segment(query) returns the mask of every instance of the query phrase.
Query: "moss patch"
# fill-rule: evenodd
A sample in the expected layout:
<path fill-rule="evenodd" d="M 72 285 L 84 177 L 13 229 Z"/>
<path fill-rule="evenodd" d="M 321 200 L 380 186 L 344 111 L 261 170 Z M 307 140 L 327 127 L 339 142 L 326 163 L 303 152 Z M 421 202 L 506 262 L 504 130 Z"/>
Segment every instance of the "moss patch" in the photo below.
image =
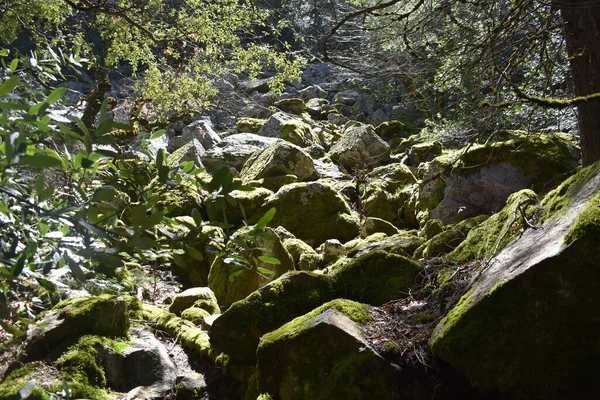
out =
<path fill-rule="evenodd" d="M 564 239 L 564 247 L 583 237 L 588 235 L 596 239 L 600 244 L 600 191 L 591 199 L 569 229 Z"/>
<path fill-rule="evenodd" d="M 33 400 L 45 400 L 49 399 L 50 386 L 53 386 L 59 383 L 56 379 L 52 379 L 51 374 L 47 374 L 48 366 L 40 362 L 36 362 L 26 364 L 12 371 L 9 375 L 4 378 L 0 384 L 0 398 L 8 400 L 20 400 L 19 391 L 27 381 L 32 379 L 39 380 L 40 374 L 44 381 L 44 388 L 40 387 L 37 383 L 28 399 Z"/>

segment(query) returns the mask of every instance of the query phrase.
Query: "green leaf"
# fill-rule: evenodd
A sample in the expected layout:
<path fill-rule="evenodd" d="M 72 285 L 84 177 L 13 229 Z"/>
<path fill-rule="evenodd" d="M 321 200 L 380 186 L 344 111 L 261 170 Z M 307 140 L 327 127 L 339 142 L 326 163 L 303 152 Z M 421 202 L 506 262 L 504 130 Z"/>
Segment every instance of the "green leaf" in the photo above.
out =
<path fill-rule="evenodd" d="M 78 140 L 79 141 L 83 141 L 83 139 L 81 135 L 76 133 L 70 129 L 66 126 L 60 123 L 59 128 L 67 137 Z"/>
<path fill-rule="evenodd" d="M 241 269 L 239 269 L 230 274 L 229 279 L 229 281 L 232 281 L 245 270 Z"/>
<path fill-rule="evenodd" d="M 0 87 L 0 97 L 5 95 L 9 93 L 19 84 L 20 80 L 19 76 L 12 76 L 12 77 L 5 81 Z"/>
<path fill-rule="evenodd" d="M 52 91 L 46 99 L 46 103 L 50 105 L 54 104 L 57 101 L 63 96 L 66 91 L 66 87 L 60 87 Z"/>
<path fill-rule="evenodd" d="M 0 109 L 11 110 L 27 110 L 28 106 L 24 104 L 15 103 L 11 102 L 0 102 Z"/>
<path fill-rule="evenodd" d="M 31 115 L 38 115 L 49 105 L 45 102 L 39 102 L 30 108 L 28 112 Z"/>
<path fill-rule="evenodd" d="M 141 250 L 148 250 L 157 245 L 156 241 L 155 241 L 151 238 L 147 236 L 140 236 L 138 237 L 134 237 L 130 238 L 128 244 Z"/>
<path fill-rule="evenodd" d="M 154 140 L 159 138 L 165 134 L 166 132 L 166 130 L 164 129 L 160 129 L 162 130 L 159 130 L 153 134 L 151 135 L 150 140 Z M 193 162 L 192 163 L 193 165 Z"/>
<path fill-rule="evenodd" d="M 12 60 L 9 67 L 11 71 L 12 72 L 13 72 L 17 69 L 19 61 L 16 57 L 15 59 Z"/>
<path fill-rule="evenodd" d="M 267 275 L 273 275 L 274 273 L 274 271 L 258 266 L 257 269 L 258 272 Z"/>
<path fill-rule="evenodd" d="M 41 154 L 31 156 L 25 156 L 20 159 L 19 162 L 20 165 L 26 165 L 38 168 L 58 167 L 62 167 L 62 159 L 58 159 L 52 156 Z"/>
<path fill-rule="evenodd" d="M 263 262 L 274 265 L 280 265 L 281 263 L 279 259 L 273 257 L 263 256 L 259 256 L 258 259 Z"/>
<path fill-rule="evenodd" d="M 21 399 L 25 399 L 29 397 L 33 392 L 33 389 L 34 391 L 36 385 L 36 381 L 34 379 L 30 379 L 32 380 L 29 380 L 22 386 L 18 392 L 19 396 Z"/>
<path fill-rule="evenodd" d="M 71 396 L 71 391 L 69 386 L 65 378 L 63 376 L 62 381 L 62 385 L 64 397 L 65 396 L 68 400 Z"/>
<path fill-rule="evenodd" d="M 24 268 L 26 260 L 26 255 L 24 252 L 17 260 L 13 267 L 12 266 L 11 272 L 13 277 L 18 277 L 22 272 Z"/>
<path fill-rule="evenodd" d="M 96 190 L 92 198 L 93 201 L 98 202 L 108 201 L 112 200 L 115 196 L 116 194 L 116 190 L 113 186 L 107 185 L 106 185 Z"/>
<path fill-rule="evenodd" d="M 0 49 L 0 57 L 5 57 L 9 55 L 9 51 L 6 49 Z"/>
<path fill-rule="evenodd" d="M 158 211 L 153 213 L 149 216 L 142 222 L 141 227 L 143 229 L 147 229 L 152 227 L 162 222 L 164 215 L 162 211 Z"/>
<path fill-rule="evenodd" d="M 48 280 L 44 278 L 37 278 L 37 280 L 41 287 L 48 291 L 48 292 L 53 293 L 55 292 L 57 288 L 55 284 Z"/>
<path fill-rule="evenodd" d="M 68 260 L 69 268 L 73 276 L 77 281 L 81 282 L 85 282 L 86 278 L 84 273 L 77 262 L 74 261 L 69 258 Z"/>
<path fill-rule="evenodd" d="M 101 106 L 99 114 L 99 117 L 100 125 L 107 121 L 107 114 L 108 98 L 105 98 L 102 103 Z"/>
<path fill-rule="evenodd" d="M 259 230 L 263 230 L 267 227 L 268 223 L 272 220 L 275 214 L 276 210 L 274 207 L 273 207 L 266 212 L 255 225 L 255 229 Z"/>
<path fill-rule="evenodd" d="M 3 322 L 5 321 L 0 320 L 0 326 L 9 333 L 16 337 L 22 337 L 26 334 L 24 332 L 17 328 L 13 325 Z"/>
<path fill-rule="evenodd" d="M 204 259 L 204 257 L 202 253 L 196 249 L 192 247 L 188 247 L 186 250 L 187 255 L 188 254 L 194 259 L 198 261 L 203 261 Z"/>
<path fill-rule="evenodd" d="M 192 211 L 192 217 L 195 223 L 197 228 L 199 228 L 202 226 L 203 220 L 200 211 L 196 208 L 195 207 Z"/>

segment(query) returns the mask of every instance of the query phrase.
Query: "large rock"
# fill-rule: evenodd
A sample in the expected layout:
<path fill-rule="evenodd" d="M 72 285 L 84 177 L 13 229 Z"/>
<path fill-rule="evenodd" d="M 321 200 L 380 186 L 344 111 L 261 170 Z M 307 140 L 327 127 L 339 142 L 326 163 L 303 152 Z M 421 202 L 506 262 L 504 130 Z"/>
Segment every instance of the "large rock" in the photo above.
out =
<path fill-rule="evenodd" d="M 201 158 L 203 163 L 209 171 L 216 171 L 224 165 L 234 168 L 239 171 L 247 160 L 255 152 L 263 149 L 278 139 L 273 138 L 269 138 L 249 133 L 241 133 L 228 136 L 204 153 Z"/>
<path fill-rule="evenodd" d="M 349 171 L 353 171 L 361 169 L 369 169 L 383 164 L 389 160 L 390 154 L 390 146 L 375 133 L 374 129 L 367 124 L 366 126 L 355 126 L 346 131 L 343 135 L 331 148 L 329 154 L 332 160 L 339 162 L 345 168 Z"/>
<path fill-rule="evenodd" d="M 518 131 L 509 131 L 499 138 L 506 140 L 473 146 L 457 160 L 458 154 L 440 156 L 418 170 L 422 182 L 416 194 L 416 211 L 430 210 L 431 218 L 439 219 L 447 224 L 482 214 L 490 214 L 502 208 L 509 195 L 521 189 L 529 188 L 539 193 L 546 193 L 554 187 L 577 166 L 579 159 L 577 150 L 564 135 L 539 134 L 531 135 Z"/>
<path fill-rule="evenodd" d="M 431 339 L 431 348 L 434 354 L 449 363 L 462 373 L 478 388 L 499 390 L 508 396 L 525 399 L 570 398 L 593 398 L 600 373 L 597 363 L 600 358 L 600 314 L 596 311 L 600 300 L 600 254 L 597 249 L 600 242 L 600 164 L 596 163 L 576 175 L 547 196 L 543 203 L 546 216 L 542 228 L 527 230 L 492 259 L 459 302 L 437 326 Z"/>
<path fill-rule="evenodd" d="M 257 152 L 248 159 L 241 171 L 240 177 L 246 181 L 289 175 L 295 175 L 299 181 L 303 181 L 312 176 L 315 171 L 314 163 L 311 157 L 299 147 L 287 142 L 280 141 L 272 144 L 263 150 Z"/>
<path fill-rule="evenodd" d="M 378 305 L 407 296 L 409 290 L 414 284 L 416 277 L 421 270 L 420 265 L 404 257 L 380 251 L 375 251 L 355 259 L 348 260 L 345 264 L 331 267 L 327 275 L 323 275 L 304 271 L 287 274 L 263 287 L 246 298 L 233 304 L 227 311 L 214 322 L 210 332 L 211 342 L 215 349 L 226 353 L 236 362 L 252 365 L 255 361 L 256 347 L 261 336 L 277 328 L 297 317 L 335 298 L 343 298 Z"/>
<path fill-rule="evenodd" d="M 227 219 L 227 223 L 236 226 L 242 225 L 244 221 L 251 216 L 260 208 L 267 197 L 273 194 L 273 191 L 263 187 L 250 187 L 245 190 L 234 190 L 229 193 L 230 201 L 224 201 L 224 199 L 218 197 L 205 199 L 204 204 L 210 221 L 214 221 L 218 223 L 224 223 L 224 210 Z"/>
<path fill-rule="evenodd" d="M 249 243 L 246 247 L 237 252 L 236 256 L 244 258 L 251 264 L 242 266 L 239 262 L 225 263 L 229 258 L 219 258 L 212 264 L 208 278 L 208 285 L 213 291 L 221 307 L 227 308 L 234 302 L 242 299 L 262 286 L 286 272 L 295 269 L 292 258 L 283 246 L 280 238 L 270 227 L 265 230 L 271 237 L 262 236 L 258 237 L 252 227 L 243 227 L 234 233 L 230 239 L 231 244 L 244 242 Z M 257 261 L 260 267 L 272 271 L 272 274 L 260 273 L 253 264 L 259 255 L 279 259 L 279 264 L 275 265 L 262 261 Z M 240 273 L 236 276 L 231 276 L 235 273 Z"/>
<path fill-rule="evenodd" d="M 99 335 L 116 337 L 121 336 L 126 336 L 129 325 L 129 319 L 126 302 L 122 297 L 103 295 L 98 297 L 80 298 L 66 300 L 55 306 L 53 310 L 46 314 L 39 324 L 30 325 L 27 332 L 27 342 L 26 349 L 27 357 L 31 359 L 39 359 L 47 354 L 60 344 L 66 341 L 75 339 L 83 335 Z"/>
<path fill-rule="evenodd" d="M 202 145 L 205 150 L 212 148 L 216 144 L 222 141 L 220 136 L 213 128 L 210 120 L 205 118 L 198 120 L 183 128 L 182 133 L 182 137 L 185 142 L 188 142 L 194 139 L 198 140 Z"/>
<path fill-rule="evenodd" d="M 404 372 L 397 366 L 385 360 L 371 347 L 361 327 L 369 323 L 371 319 L 368 306 L 346 300 L 339 299 L 326 304 L 306 315 L 295 319 L 277 330 L 263 336 L 257 351 L 258 392 L 272 396 L 273 400 L 304 399 L 370 399 L 419 398 L 418 393 L 424 396 L 429 391 L 418 381 L 412 379 L 410 372 Z"/>
<path fill-rule="evenodd" d="M 258 132 L 258 135 L 266 137 L 277 138 L 281 138 L 287 141 L 302 147 L 308 147 L 314 144 L 320 144 L 319 137 L 313 131 L 310 125 L 298 118 L 294 118 L 283 112 L 279 112 L 271 116 Z"/>
<path fill-rule="evenodd" d="M 196 139 L 191 139 L 188 143 L 184 145 L 175 151 L 167 157 L 167 165 L 172 168 L 178 165 L 183 162 L 190 161 L 194 162 L 195 166 L 200 168 L 204 167 L 202 160 L 203 157 L 206 153 L 206 151 L 200 142 Z"/>
<path fill-rule="evenodd" d="M 179 316 L 183 311 L 193 306 L 204 309 L 211 314 L 216 314 L 220 312 L 216 297 L 210 288 L 206 287 L 198 287 L 194 288 L 191 288 L 175 295 L 172 302 L 169 307 L 169 311 Z"/>
<path fill-rule="evenodd" d="M 211 344 L 216 350 L 226 352 L 235 362 L 251 365 L 256 363 L 256 349 L 262 335 L 278 328 L 287 322 L 310 311 L 326 302 L 335 298 L 334 282 L 330 277 L 302 271 L 286 275 L 257 290 L 246 298 L 233 304 L 225 313 L 215 320 L 210 330 Z"/>
<path fill-rule="evenodd" d="M 329 186 L 320 182 L 310 182 L 306 183 L 297 183 L 284 186 L 275 193 L 267 198 L 261 210 L 267 210 L 274 206 L 278 211 L 271 223 L 272 227 L 280 225 L 308 244 L 314 247 L 319 245 L 328 239 L 337 239 L 343 242 L 350 240 L 359 235 L 359 220 L 352 212 L 345 200 L 334 190 Z M 254 224 L 260 217 L 260 209 L 249 221 Z"/>

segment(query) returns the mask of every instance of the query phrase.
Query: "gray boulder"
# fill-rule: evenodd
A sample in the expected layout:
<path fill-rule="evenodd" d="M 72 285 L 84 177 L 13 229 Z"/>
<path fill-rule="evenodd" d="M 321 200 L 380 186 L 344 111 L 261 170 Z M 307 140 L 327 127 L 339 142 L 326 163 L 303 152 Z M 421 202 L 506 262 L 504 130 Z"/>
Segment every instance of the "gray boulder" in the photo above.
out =
<path fill-rule="evenodd" d="M 331 148 L 329 154 L 330 158 L 339 163 L 349 171 L 354 171 L 360 169 L 369 169 L 383 164 L 389 160 L 390 156 L 390 146 L 375 133 L 374 129 L 370 126 L 354 126 L 347 130 L 343 135 Z"/>
<path fill-rule="evenodd" d="M 190 142 L 193 138 L 199 141 L 204 149 L 209 149 L 222 140 L 220 136 L 213 128 L 209 119 L 204 118 L 194 122 L 182 129 L 182 137 L 185 142 Z"/>
<path fill-rule="evenodd" d="M 249 133 L 241 133 L 228 136 L 216 145 L 205 152 L 201 158 L 203 163 L 209 171 L 213 171 L 217 170 L 224 165 L 231 167 L 239 171 L 247 160 L 255 152 L 263 149 L 278 139 L 265 137 Z"/>
<path fill-rule="evenodd" d="M 304 181 L 313 175 L 315 171 L 314 163 L 311 157 L 303 150 L 299 147 L 287 142 L 280 141 L 273 143 L 266 148 L 253 154 L 246 162 L 241 170 L 240 177 L 246 181 L 275 177 L 285 175 L 295 175 L 299 181 Z"/>

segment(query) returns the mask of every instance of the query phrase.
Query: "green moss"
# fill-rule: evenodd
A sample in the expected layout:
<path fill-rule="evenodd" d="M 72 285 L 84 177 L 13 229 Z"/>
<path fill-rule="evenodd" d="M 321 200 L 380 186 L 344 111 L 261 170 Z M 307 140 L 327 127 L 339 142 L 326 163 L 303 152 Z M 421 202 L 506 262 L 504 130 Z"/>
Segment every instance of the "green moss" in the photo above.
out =
<path fill-rule="evenodd" d="M 249 118 L 239 118 L 236 123 L 237 128 L 239 133 L 258 133 L 266 121 L 265 119 Z"/>
<path fill-rule="evenodd" d="M 310 312 L 294 319 L 281 327 L 273 331 L 262 336 L 259 347 L 267 346 L 284 338 L 289 339 L 300 335 L 305 331 L 313 328 L 313 325 L 305 323 L 329 309 L 336 309 L 348 317 L 359 325 L 365 325 L 371 322 L 372 318 L 368 311 L 371 308 L 368 305 L 345 299 L 336 299 L 324 304 Z"/>
<path fill-rule="evenodd" d="M 584 209 L 570 227 L 566 235 L 565 236 L 563 245 L 567 246 L 577 240 L 589 235 L 597 240 L 600 240 L 600 192 L 598 192 L 588 203 Z"/>
<path fill-rule="evenodd" d="M 512 227 L 506 226 L 512 221 L 516 205 L 521 201 L 527 198 L 537 200 L 537 195 L 528 188 L 512 194 L 507 200 L 506 206 L 499 212 L 490 217 L 478 226 L 472 229 L 465 240 L 453 251 L 446 258 L 447 261 L 460 263 L 488 258 L 494 253 L 497 245 L 499 250 L 503 249 L 506 245 L 519 236 L 521 223 L 522 223 L 520 213 Z M 530 203 L 529 203 L 523 207 L 525 213 L 530 219 L 540 208 Z M 501 243 L 498 246 L 498 239 L 503 238 Z M 508 229 L 509 233 L 503 236 Z"/>
<path fill-rule="evenodd" d="M 310 125 L 298 119 L 287 120 L 282 121 L 280 127 L 281 138 L 285 140 L 301 147 L 305 147 L 314 144 L 319 144 L 318 138 L 312 134 L 312 130 Z"/>
<path fill-rule="evenodd" d="M 198 307 L 191 307 L 184 310 L 181 314 L 181 318 L 188 320 L 193 323 L 197 325 L 201 323 L 205 317 L 212 315 L 207 311 Z"/>
<path fill-rule="evenodd" d="M 8 400 L 20 400 L 21 398 L 19 391 L 27 381 L 33 378 L 34 374 L 44 370 L 48 367 L 41 362 L 32 362 L 24 365 L 12 371 L 9 375 L 4 378 L 0 384 L 0 398 Z M 36 386 L 28 399 L 33 400 L 47 400 L 50 396 L 48 392 L 37 385 Z M 52 384 L 52 380 L 45 382 Z"/>
<path fill-rule="evenodd" d="M 336 281 L 336 286 L 340 297 L 348 298 L 365 303 L 379 305 L 392 300 L 405 297 L 410 289 L 415 283 L 416 278 L 422 268 L 419 264 L 405 257 L 380 250 L 376 250 L 351 260 L 347 264 L 331 268 L 331 273 Z"/>

